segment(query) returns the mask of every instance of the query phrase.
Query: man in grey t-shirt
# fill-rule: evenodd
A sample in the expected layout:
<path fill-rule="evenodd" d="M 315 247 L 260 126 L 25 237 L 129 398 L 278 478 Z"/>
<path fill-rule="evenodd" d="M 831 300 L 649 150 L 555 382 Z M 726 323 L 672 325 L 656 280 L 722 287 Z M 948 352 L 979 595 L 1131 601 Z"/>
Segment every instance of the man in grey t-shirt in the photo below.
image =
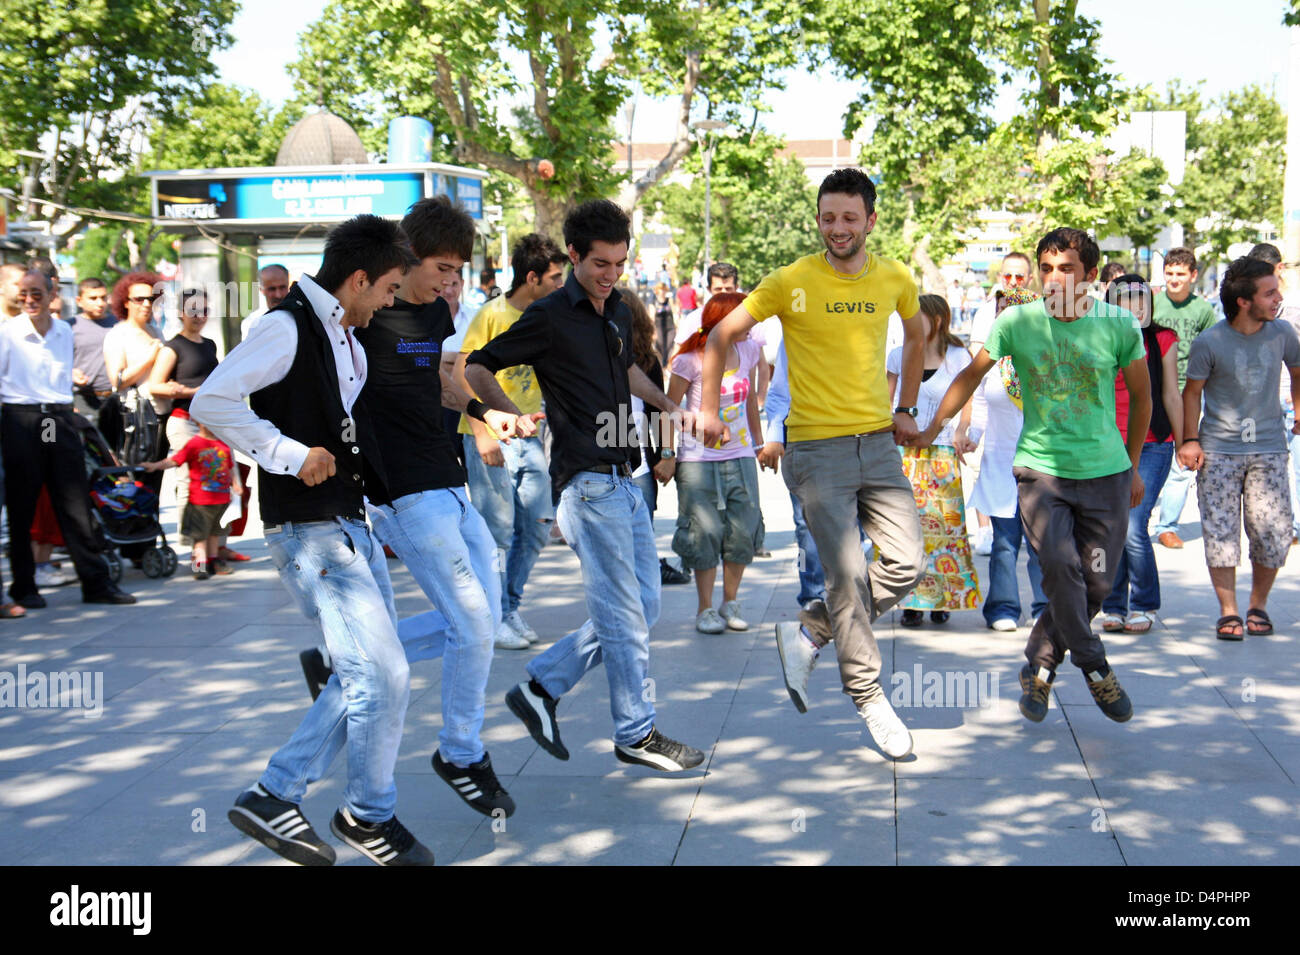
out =
<path fill-rule="evenodd" d="M 1289 369 L 1293 401 L 1300 403 L 1300 340 L 1291 324 L 1275 322 L 1282 300 L 1278 282 L 1269 263 L 1246 257 L 1233 261 L 1223 281 L 1221 297 L 1226 319 L 1197 336 L 1190 349 L 1184 393 L 1185 439 L 1177 454 L 1183 467 L 1201 472 L 1198 490 L 1207 565 L 1222 611 L 1215 630 L 1221 640 L 1242 640 L 1244 631 L 1264 637 L 1274 631 L 1266 609 L 1267 596 L 1290 548 L 1293 516 L 1288 481 L 1288 451 L 1283 412 L 1277 397 L 1282 365 Z M 1237 609 L 1235 581 L 1240 555 L 1241 516 L 1243 512 L 1252 566 L 1251 598 L 1244 627 Z M 1205 411 L 1198 431 L 1202 397 Z"/>

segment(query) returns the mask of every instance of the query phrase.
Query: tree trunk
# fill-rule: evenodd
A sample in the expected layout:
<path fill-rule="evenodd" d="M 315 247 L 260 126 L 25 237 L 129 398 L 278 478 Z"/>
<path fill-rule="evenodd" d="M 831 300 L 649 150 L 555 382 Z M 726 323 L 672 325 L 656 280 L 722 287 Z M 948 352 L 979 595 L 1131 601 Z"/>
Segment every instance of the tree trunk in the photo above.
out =
<path fill-rule="evenodd" d="M 930 235 L 918 238 L 921 224 L 914 219 L 915 211 L 914 201 L 909 195 L 902 230 L 903 240 L 911 250 L 911 262 L 920 268 L 923 276 L 923 291 L 929 293 L 944 294 L 945 286 L 942 274 L 927 251 L 932 240 Z"/>
<path fill-rule="evenodd" d="M 926 293 L 944 295 L 946 288 L 943 274 L 928 253 L 928 249 L 931 242 L 931 235 L 926 235 L 912 247 L 912 261 L 921 268 L 923 276 L 923 291 Z"/>
<path fill-rule="evenodd" d="M 534 231 L 552 238 L 563 248 L 563 221 L 574 204 L 570 201 L 558 200 L 537 191 L 527 190 L 534 206 Z"/>
<path fill-rule="evenodd" d="M 1046 114 L 1047 110 L 1054 110 L 1060 106 L 1060 85 L 1052 81 L 1050 77 L 1053 59 L 1048 32 L 1044 32 L 1038 43 L 1036 69 L 1039 81 L 1039 115 L 1037 125 L 1037 142 L 1039 156 L 1043 155 L 1056 145 L 1059 131 L 1055 127 L 1055 120 L 1048 121 Z M 1052 0 L 1034 0 L 1034 14 L 1036 26 L 1045 30 L 1050 22 Z"/>

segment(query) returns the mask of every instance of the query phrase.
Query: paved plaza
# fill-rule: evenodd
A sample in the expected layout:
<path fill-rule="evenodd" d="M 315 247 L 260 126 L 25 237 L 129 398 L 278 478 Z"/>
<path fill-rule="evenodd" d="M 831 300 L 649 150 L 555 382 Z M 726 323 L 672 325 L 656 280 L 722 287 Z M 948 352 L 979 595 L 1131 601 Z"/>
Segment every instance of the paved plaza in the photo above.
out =
<path fill-rule="evenodd" d="M 993 633 L 976 610 L 956 613 L 944 627 L 901 628 L 896 611 L 877 622 L 891 695 L 915 742 L 914 755 L 896 764 L 877 753 L 848 701 L 829 653 L 813 674 L 813 703 L 805 716 L 794 711 L 782 683 L 772 624 L 796 617 L 797 574 L 788 498 L 781 480 L 766 472 L 761 479 L 771 558 L 757 560 L 746 575 L 740 597 L 752 630 L 712 637 L 694 631 L 694 587 L 664 587 L 662 616 L 652 635 L 651 675 L 662 731 L 706 751 L 700 770 L 668 777 L 615 761 L 604 671 L 596 670 L 559 704 L 560 727 L 573 758 L 561 763 L 537 748 L 502 700 L 538 649 L 495 654 L 483 734 L 495 768 L 520 808 L 504 825 L 470 811 L 434 773 L 429 763 L 439 728 L 439 660 L 413 664 L 411 701 L 397 770 L 399 818 L 447 864 L 966 864 L 1175 865 L 1300 864 L 1300 616 L 1299 557 L 1282 571 L 1270 608 L 1277 635 L 1224 644 L 1212 636 L 1217 609 L 1206 574 L 1192 500 L 1185 516 L 1186 550 L 1158 549 L 1165 609 L 1151 634 L 1106 636 L 1111 661 L 1135 705 L 1129 724 L 1111 723 L 1094 705 L 1078 670 L 1063 665 L 1046 721 L 1034 726 L 1019 716 L 1017 676 L 1027 632 Z M 0 708 L 0 860 L 7 864 L 160 865 L 288 865 L 229 826 L 225 812 L 299 722 L 309 700 L 296 656 L 319 635 L 289 602 L 256 531 L 236 544 L 255 559 L 229 577 L 194 583 L 183 568 L 170 580 L 150 580 L 128 569 L 122 585 L 141 599 L 131 607 L 84 606 L 75 585 L 45 593 L 51 605 L 21 621 L 0 621 L 0 674 L 102 673 L 102 712 L 95 718 L 73 708 Z M 521 610 L 547 643 L 585 619 L 577 560 L 566 546 L 544 550 Z M 303 803 L 306 815 L 349 866 L 371 864 L 327 833 L 345 775 L 342 758 Z M 429 607 L 401 564 L 390 561 L 401 616 Z M 656 529 L 661 554 L 667 554 L 677 502 L 671 487 L 662 494 Z M 982 583 L 988 558 L 976 558 Z"/>

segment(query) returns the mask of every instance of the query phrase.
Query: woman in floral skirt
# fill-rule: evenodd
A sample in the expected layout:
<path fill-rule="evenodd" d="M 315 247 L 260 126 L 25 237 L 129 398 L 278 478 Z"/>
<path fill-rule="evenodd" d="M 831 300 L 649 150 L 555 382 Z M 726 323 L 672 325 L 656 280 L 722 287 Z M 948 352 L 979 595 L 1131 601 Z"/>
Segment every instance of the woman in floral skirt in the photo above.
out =
<path fill-rule="evenodd" d="M 932 623 L 945 624 L 952 609 L 976 609 L 979 605 L 979 587 L 966 530 L 965 504 L 951 424 L 947 425 L 929 448 L 902 447 L 903 468 L 912 484 L 925 543 L 926 569 L 914 590 L 897 605 L 902 611 L 903 626 L 920 627 L 926 610 L 930 610 Z M 917 401 L 917 426 L 921 431 L 928 427 L 951 381 L 971 362 L 970 354 L 950 329 L 951 315 L 947 301 L 940 295 L 921 295 L 919 319 L 925 322 L 926 340 L 923 378 Z M 902 347 L 890 351 L 886 364 L 890 389 L 897 404 L 896 388 L 902 365 Z"/>

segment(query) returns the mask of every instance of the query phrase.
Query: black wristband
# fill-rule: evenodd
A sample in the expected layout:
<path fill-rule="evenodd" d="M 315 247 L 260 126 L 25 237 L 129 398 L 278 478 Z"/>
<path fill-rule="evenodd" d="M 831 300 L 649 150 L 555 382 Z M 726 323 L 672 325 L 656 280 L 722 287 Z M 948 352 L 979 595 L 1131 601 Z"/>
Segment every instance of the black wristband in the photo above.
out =
<path fill-rule="evenodd" d="M 1189 438 L 1184 438 L 1182 444 L 1186 445 L 1185 444 L 1189 442 L 1195 442 L 1200 444 L 1198 437 L 1191 437 Z"/>
<path fill-rule="evenodd" d="M 485 412 L 489 410 L 488 406 L 476 398 L 470 398 L 467 404 L 466 411 L 467 415 L 481 421 L 485 421 Z"/>

